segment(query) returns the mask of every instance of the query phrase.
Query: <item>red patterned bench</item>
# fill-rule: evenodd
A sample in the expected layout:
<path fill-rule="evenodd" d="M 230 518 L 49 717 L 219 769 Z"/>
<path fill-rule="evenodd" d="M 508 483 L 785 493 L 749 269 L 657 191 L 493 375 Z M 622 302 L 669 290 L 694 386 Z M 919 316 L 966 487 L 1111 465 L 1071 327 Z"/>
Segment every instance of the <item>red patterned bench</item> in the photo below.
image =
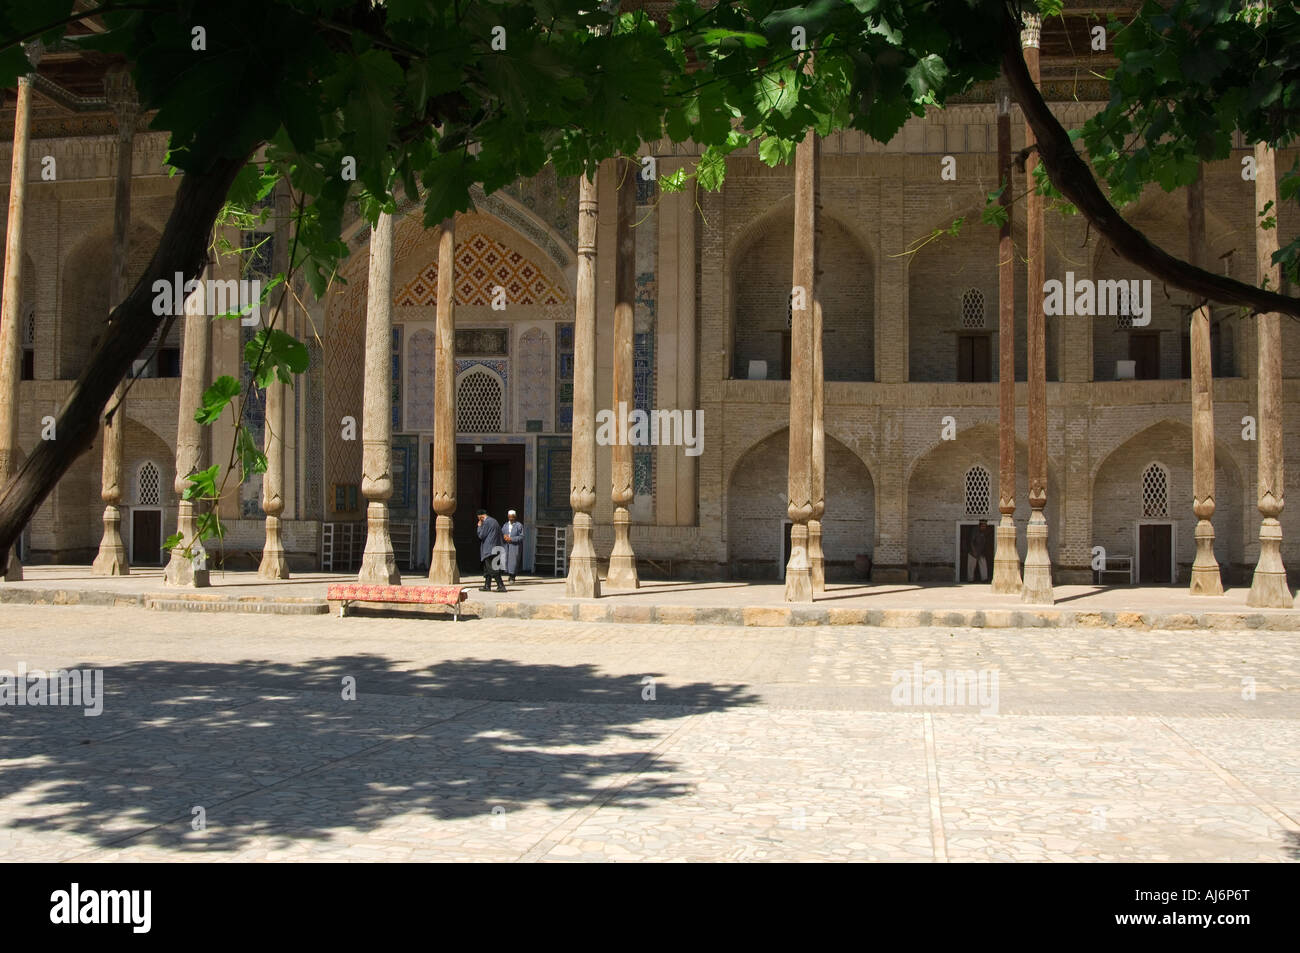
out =
<path fill-rule="evenodd" d="M 398 603 L 407 604 L 443 604 L 453 607 L 454 619 L 458 622 L 461 603 L 469 599 L 467 586 L 428 586 L 374 585 L 350 583 L 346 584 L 330 584 L 327 593 L 327 601 L 338 604 L 338 615 L 342 619 L 346 606 L 352 602 Z"/>

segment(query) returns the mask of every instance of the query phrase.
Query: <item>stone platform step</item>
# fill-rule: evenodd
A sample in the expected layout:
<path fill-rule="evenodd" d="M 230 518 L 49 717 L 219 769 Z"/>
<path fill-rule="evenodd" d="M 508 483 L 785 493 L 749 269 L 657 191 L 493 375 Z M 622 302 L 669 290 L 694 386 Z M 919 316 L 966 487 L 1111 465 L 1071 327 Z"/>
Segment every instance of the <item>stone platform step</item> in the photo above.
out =
<path fill-rule="evenodd" d="M 312 597 L 288 597 L 240 596 L 201 591 L 134 593 L 103 590 L 67 588 L 50 589 L 0 586 L 0 603 L 39 605 L 70 605 L 147 608 L 162 611 L 235 612 L 289 615 L 319 615 L 329 613 L 329 605 L 325 600 Z"/>
<path fill-rule="evenodd" d="M 1300 611 L 1245 612 L 1227 611 L 1190 613 L 1182 612 L 1056 609 L 1051 607 L 996 610 L 950 610 L 876 609 L 805 606 L 696 607 L 676 605 L 631 605 L 602 600 L 582 603 L 468 602 L 464 611 L 478 617 L 563 621 L 725 626 L 785 626 L 858 625 L 891 628 L 918 627 L 967 628 L 1036 628 L 1061 627 L 1181 630 L 1209 629 L 1230 630 L 1300 631 Z"/>
<path fill-rule="evenodd" d="M 1237 610 L 1194 612 L 1041 608 L 973 609 L 859 608 L 811 605 L 789 606 L 691 606 L 663 604 L 631 604 L 616 598 L 579 602 L 522 601 L 473 599 L 461 605 L 461 614 L 471 618 L 719 626 L 776 626 L 859 625 L 890 628 L 921 627 L 964 628 L 1039 628 L 1058 627 L 1181 630 L 1233 630 L 1300 631 L 1300 611 L 1273 610 L 1265 611 Z M 322 596 L 238 595 L 209 591 L 168 591 L 136 593 L 85 588 L 39 588 L 21 584 L 0 587 L 0 603 L 148 608 L 160 611 L 237 612 L 288 615 L 328 615 L 329 604 Z M 358 610 L 365 615 L 380 610 Z"/>

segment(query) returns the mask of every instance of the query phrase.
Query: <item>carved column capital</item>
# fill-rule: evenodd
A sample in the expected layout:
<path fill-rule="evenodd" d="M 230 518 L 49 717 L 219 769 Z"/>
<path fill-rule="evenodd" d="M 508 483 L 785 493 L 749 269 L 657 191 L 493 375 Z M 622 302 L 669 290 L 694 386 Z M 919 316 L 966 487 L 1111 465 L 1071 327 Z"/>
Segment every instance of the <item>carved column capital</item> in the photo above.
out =
<path fill-rule="evenodd" d="M 133 136 L 135 123 L 139 113 L 139 104 L 136 89 L 130 73 L 124 69 L 109 71 L 104 78 L 105 97 L 114 114 L 118 129 L 119 137 Z"/>
<path fill-rule="evenodd" d="M 1031 48 L 1038 49 L 1040 46 L 1042 19 L 1038 13 L 1022 13 L 1021 42 L 1022 48 Z"/>

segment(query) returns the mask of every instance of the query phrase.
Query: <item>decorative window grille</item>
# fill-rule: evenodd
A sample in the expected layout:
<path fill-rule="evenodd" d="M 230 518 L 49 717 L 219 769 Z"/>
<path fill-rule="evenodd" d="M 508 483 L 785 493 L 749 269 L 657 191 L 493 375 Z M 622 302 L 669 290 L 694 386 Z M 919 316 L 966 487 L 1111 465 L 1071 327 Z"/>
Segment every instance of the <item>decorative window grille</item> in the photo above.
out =
<path fill-rule="evenodd" d="M 141 467 L 138 473 L 137 499 L 139 505 L 161 505 L 160 475 L 158 468 L 151 462 L 146 462 Z"/>
<path fill-rule="evenodd" d="M 972 288 L 963 293 L 961 301 L 961 327 L 971 329 L 982 329 L 986 327 L 984 294 L 980 289 Z"/>
<path fill-rule="evenodd" d="M 23 325 L 22 336 L 22 347 L 29 349 L 34 348 L 35 339 L 36 317 L 35 307 L 28 311 Z"/>
<path fill-rule="evenodd" d="M 1121 281 L 1120 286 L 1118 314 L 1116 316 L 1116 330 L 1131 330 L 1133 327 L 1133 318 L 1129 306 L 1129 301 L 1127 289 L 1127 283 Z"/>
<path fill-rule="evenodd" d="M 1161 518 L 1168 517 L 1168 473 L 1161 465 L 1153 463 L 1147 467 L 1142 476 L 1142 509 L 1144 518 Z"/>
<path fill-rule="evenodd" d="M 463 433 L 497 433 L 502 427 L 503 390 L 501 380 L 488 371 L 480 369 L 468 372 L 459 382 L 457 400 L 457 431 Z"/>
<path fill-rule="evenodd" d="M 982 466 L 977 465 L 968 470 L 965 476 L 965 512 L 968 517 L 981 518 L 986 518 L 990 515 L 991 505 L 991 479 L 989 471 Z"/>

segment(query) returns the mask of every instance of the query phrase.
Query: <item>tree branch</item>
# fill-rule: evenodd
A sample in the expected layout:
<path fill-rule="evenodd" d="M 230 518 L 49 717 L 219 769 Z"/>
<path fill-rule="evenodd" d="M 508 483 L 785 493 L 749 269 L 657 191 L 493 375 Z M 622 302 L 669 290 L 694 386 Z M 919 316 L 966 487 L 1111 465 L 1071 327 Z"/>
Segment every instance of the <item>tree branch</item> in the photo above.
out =
<path fill-rule="evenodd" d="M 1019 27 L 1004 8 L 1005 28 L 1002 32 L 1002 65 L 1014 97 L 1036 137 L 1039 156 L 1054 186 L 1072 203 L 1123 258 L 1170 285 L 1222 304 L 1243 306 L 1260 313 L 1280 312 L 1300 319 L 1300 299 L 1285 296 L 1198 268 L 1162 250 L 1120 215 L 1101 190 L 1090 168 L 1076 151 L 1067 132 L 1053 114 L 1029 74 L 1019 43 Z"/>
<path fill-rule="evenodd" d="M 172 210 L 156 252 L 144 274 L 124 301 L 111 313 L 97 349 L 63 405 L 56 426 L 57 439 L 40 441 L 12 479 L 0 489 L 0 553 L 8 553 L 21 531 L 75 460 L 94 444 L 106 403 L 165 317 L 153 312 L 153 283 L 159 279 L 172 283 L 176 272 L 181 272 L 185 283 L 199 277 L 205 261 L 208 237 L 236 176 L 249 157 L 222 158 L 206 170 L 187 173 L 180 182 Z"/>

